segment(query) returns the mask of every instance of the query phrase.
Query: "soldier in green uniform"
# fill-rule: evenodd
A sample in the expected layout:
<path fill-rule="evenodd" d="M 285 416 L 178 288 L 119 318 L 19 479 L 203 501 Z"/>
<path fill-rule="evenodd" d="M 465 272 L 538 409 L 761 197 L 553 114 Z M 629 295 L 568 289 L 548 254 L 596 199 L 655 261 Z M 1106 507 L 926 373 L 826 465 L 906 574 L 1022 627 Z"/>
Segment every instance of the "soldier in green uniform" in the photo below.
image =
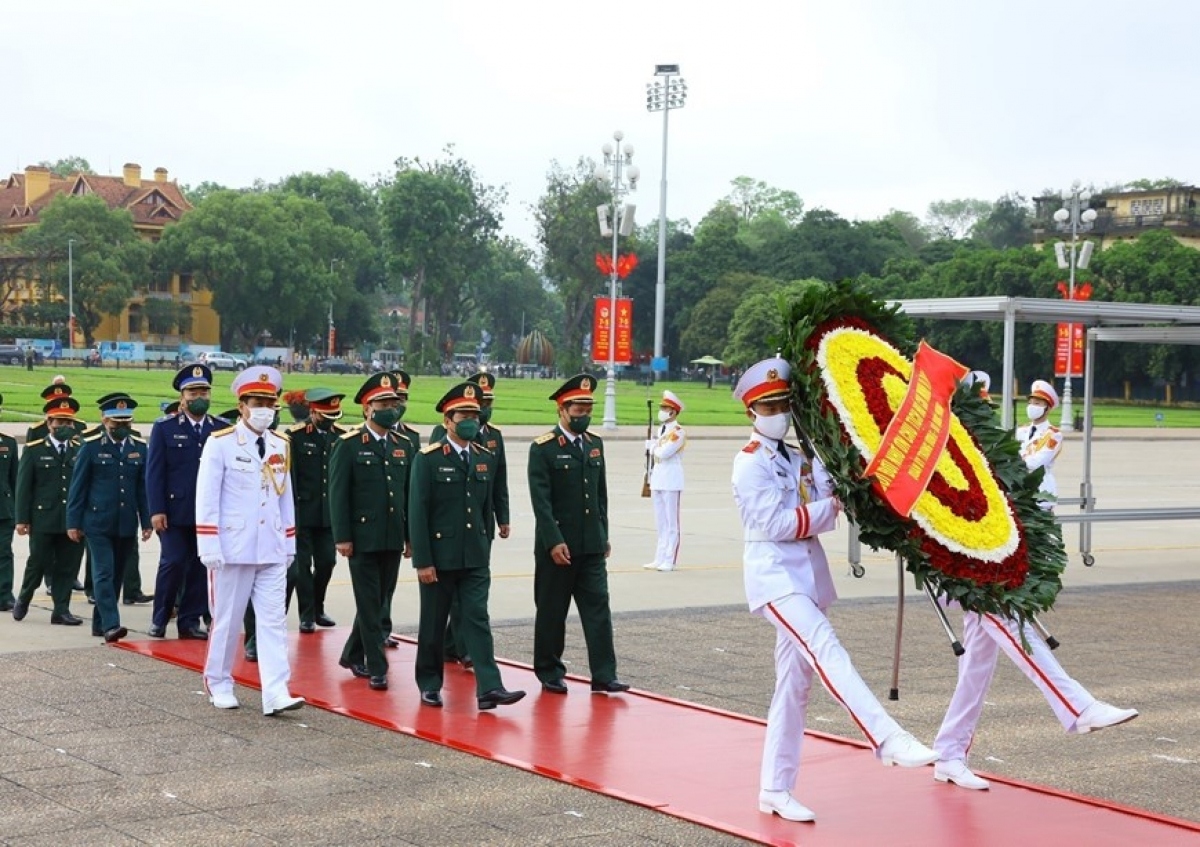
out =
<path fill-rule="evenodd" d="M 399 399 L 398 411 L 400 416 L 393 428 L 398 434 L 409 441 L 411 445 L 411 456 L 415 456 L 421 448 L 421 436 L 417 430 L 402 421 L 406 409 L 412 377 L 405 371 L 398 369 L 391 372 Z M 394 581 L 383 587 L 382 629 L 384 636 L 384 646 L 393 649 L 398 648 L 399 642 L 391 636 L 392 628 L 391 606 L 396 586 Z M 407 558 L 412 554 L 407 544 L 402 555 Z"/>
<path fill-rule="evenodd" d="M 339 437 L 329 461 L 329 510 L 336 551 L 348 559 L 356 606 L 355 622 L 338 663 L 356 676 L 368 678 L 370 689 L 386 691 L 388 663 L 383 649 L 384 633 L 381 623 L 386 588 L 396 584 L 401 556 L 408 544 L 406 506 L 409 475 L 413 456 L 411 442 L 392 430 L 399 418 L 400 399 L 394 375 L 386 371 L 370 376 L 353 399 L 364 409 L 365 424 Z"/>
<path fill-rule="evenodd" d="M 510 513 L 505 446 L 502 433 L 491 421 L 495 395 L 494 391 L 496 378 L 492 373 L 480 372 L 467 377 L 467 381 L 475 384 L 480 388 L 479 401 L 479 432 L 472 441 L 486 449 L 496 456 L 496 465 L 493 488 L 493 509 L 488 524 L 489 539 L 494 539 L 498 525 L 500 539 L 507 539 L 510 533 Z M 460 661 L 464 668 L 471 668 L 473 663 L 462 639 L 457 635 L 456 622 L 459 616 L 457 598 L 452 604 L 445 639 L 445 657 L 447 661 Z M 431 443 L 442 440 L 446 429 L 439 423 L 430 434 Z"/>
<path fill-rule="evenodd" d="M 591 672 L 591 691 L 599 693 L 620 693 L 630 687 L 617 679 L 605 558 L 609 555 L 606 473 L 602 440 L 588 432 L 593 401 L 594 378 L 582 373 L 566 381 L 550 398 L 557 403 L 558 425 L 532 443 L 528 460 L 528 480 L 535 521 L 535 607 L 534 670 L 546 692 L 567 694 L 562 657 L 565 639 L 565 621 L 573 598 L 581 619 Z"/>
<path fill-rule="evenodd" d="M 14 573 L 15 569 L 12 542 L 15 528 L 14 511 L 14 495 L 16 487 L 18 460 L 18 447 L 15 438 L 0 432 L 0 612 L 11 611 L 15 603 L 15 596 L 13 592 Z M 0 394 L 0 407 L 3 403 L 3 396 Z"/>
<path fill-rule="evenodd" d="M 92 622 L 92 634 L 114 643 L 129 633 L 121 623 L 117 601 L 124 570 L 130 560 L 137 562 L 138 531 L 140 523 L 142 541 L 148 540 L 152 531 L 145 481 L 146 442 L 133 434 L 131 425 L 136 401 L 122 392 L 108 394 L 99 404 L 103 422 L 100 431 L 85 438 L 74 468 L 67 506 L 67 534 L 73 542 L 87 544 L 93 571 L 95 605 Z"/>
<path fill-rule="evenodd" d="M 299 613 L 301 633 L 313 633 L 317 625 L 329 627 L 337 625 L 325 612 L 325 597 L 337 559 L 331 527 L 328 493 L 328 464 L 333 445 L 347 431 L 335 423 L 342 415 L 341 402 L 345 395 L 323 388 L 312 388 L 303 393 L 309 415 L 308 420 L 294 425 L 288 431 L 292 447 L 292 480 L 296 502 L 297 554 L 289 584 L 294 584 Z"/>
<path fill-rule="evenodd" d="M 469 655 L 474 659 L 478 709 L 485 710 L 518 702 L 526 692 L 505 690 L 496 662 L 488 612 L 491 535 L 488 526 L 494 522 L 494 483 L 497 467 L 495 454 L 474 442 L 479 430 L 479 385 L 466 381 L 451 388 L 435 408 L 443 414 L 444 438 L 425 447 L 415 458 L 409 492 L 413 564 L 417 571 L 420 595 L 420 620 L 415 670 L 423 705 L 442 706 L 444 638 L 452 601 L 458 600 L 460 615 L 457 624 Z"/>
<path fill-rule="evenodd" d="M 80 442 L 73 422 L 80 406 L 73 397 L 64 396 L 48 402 L 44 407 L 48 432 L 47 437 L 27 443 L 18 465 L 15 526 L 17 534 L 30 536 L 30 560 L 12 611 L 14 620 L 24 620 L 37 587 L 48 574 L 53 602 L 52 624 L 77 626 L 83 619 L 72 614 L 69 606 L 73 581 L 78 573 L 83 550 L 82 546 L 71 541 L 67 534 L 66 511 L 69 485 Z"/>

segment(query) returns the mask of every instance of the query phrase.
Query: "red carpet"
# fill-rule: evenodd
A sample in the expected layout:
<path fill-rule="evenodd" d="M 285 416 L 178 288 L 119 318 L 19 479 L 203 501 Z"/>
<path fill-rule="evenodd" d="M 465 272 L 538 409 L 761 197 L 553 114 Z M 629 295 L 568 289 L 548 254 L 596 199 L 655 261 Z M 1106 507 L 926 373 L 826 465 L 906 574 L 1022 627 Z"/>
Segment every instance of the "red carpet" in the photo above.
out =
<path fill-rule="evenodd" d="M 924 845 L 928 847 L 1072 845 L 1196 845 L 1200 839 L 1200 825 L 1033 786 L 993 778 L 990 792 L 969 792 L 933 782 L 931 769 L 883 768 L 861 743 L 815 733 L 806 736 L 799 799 L 818 813 L 816 824 L 793 823 L 757 812 L 757 789 L 764 721 L 647 694 L 591 696 L 587 683 L 572 679 L 568 696 L 544 694 L 530 668 L 506 662 L 502 668 L 506 687 L 527 689 L 529 696 L 518 704 L 480 714 L 475 706 L 474 676 L 453 665 L 447 668 L 443 710 L 420 706 L 413 677 L 414 644 L 406 641 L 389 653 L 391 691 L 375 693 L 336 664 L 347 632 L 335 628 L 307 636 L 291 634 L 292 690 L 312 705 L 595 791 L 749 839 L 777 845 Z M 205 643 L 170 639 L 120 643 L 122 648 L 195 670 L 203 668 Z M 259 687 L 255 667 L 241 662 L 234 673 L 240 685 Z"/>

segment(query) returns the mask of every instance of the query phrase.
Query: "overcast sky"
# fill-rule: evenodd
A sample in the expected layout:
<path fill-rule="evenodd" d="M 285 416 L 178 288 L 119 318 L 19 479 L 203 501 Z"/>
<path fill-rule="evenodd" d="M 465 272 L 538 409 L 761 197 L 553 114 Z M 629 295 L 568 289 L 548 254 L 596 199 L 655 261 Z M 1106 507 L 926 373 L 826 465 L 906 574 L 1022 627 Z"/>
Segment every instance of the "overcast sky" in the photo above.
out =
<path fill-rule="evenodd" d="M 3 0 L 0 4 L 0 61 L 5 79 L 0 117 L 0 173 L 71 155 L 84 156 L 100 173 L 119 173 L 123 162 L 139 162 L 145 176 L 161 165 L 182 183 L 217 182 L 234 188 L 303 171 L 343 170 L 362 180 L 390 172 L 397 156 L 435 157 L 451 142 L 485 182 L 508 186 L 505 231 L 533 244 L 534 228 L 528 207 L 540 196 L 549 164 L 594 156 L 617 128 L 636 146 L 638 222 L 649 223 L 658 213 L 663 115 L 645 112 L 645 87 L 658 63 L 679 63 L 690 90 L 686 107 L 670 114 L 668 216 L 697 222 L 741 174 L 796 192 L 806 203 L 854 219 L 875 219 L 894 207 L 923 216 L 930 201 L 963 197 L 994 199 L 1012 190 L 1030 196 L 1080 180 L 1102 186 L 1145 177 L 1200 181 L 1197 34 L 1200 30 L 1200 3 L 1186 0 L 1153 3 L 936 0 L 774 0 L 608 3 L 452 0 L 377 2 Z"/>

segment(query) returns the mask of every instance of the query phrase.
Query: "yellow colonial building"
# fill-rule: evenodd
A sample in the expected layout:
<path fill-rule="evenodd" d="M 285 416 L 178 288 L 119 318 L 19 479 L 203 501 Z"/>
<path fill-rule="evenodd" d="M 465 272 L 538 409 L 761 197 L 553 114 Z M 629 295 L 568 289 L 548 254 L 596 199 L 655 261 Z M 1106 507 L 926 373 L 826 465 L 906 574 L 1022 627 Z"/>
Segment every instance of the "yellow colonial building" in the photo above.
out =
<path fill-rule="evenodd" d="M 126 164 L 120 177 L 78 173 L 60 178 L 43 166 L 30 166 L 0 182 L 0 238 L 10 237 L 39 223 L 39 214 L 57 195 L 94 195 L 103 199 L 110 209 L 125 209 L 131 213 L 135 230 L 145 239 L 157 242 L 166 228 L 193 208 L 164 167 L 155 169 L 153 179 L 143 180 L 139 164 Z M 213 308 L 211 291 L 196 289 L 191 276 L 175 273 L 168 280 L 135 282 L 135 294 L 121 313 L 105 316 L 94 333 L 96 341 L 139 342 L 162 349 L 172 349 L 183 343 L 219 345 L 220 320 Z M 0 308 L 0 318 L 9 323 L 22 307 L 46 299 L 38 280 L 17 280 Z M 156 299 L 173 301 L 184 309 L 168 310 L 174 317 L 164 320 L 162 311 L 147 305 Z M 84 347 L 83 333 L 76 331 L 71 347 Z M 52 299 L 62 301 L 56 293 Z"/>
<path fill-rule="evenodd" d="M 1098 249 L 1106 249 L 1116 243 L 1135 240 L 1143 233 L 1151 229 L 1167 229 L 1181 244 L 1200 250 L 1200 189 L 1193 186 L 1175 186 L 1161 189 L 1097 193 L 1090 198 L 1089 207 L 1098 213 L 1093 227 L 1082 236 L 1097 243 Z M 1035 208 L 1034 239 L 1035 244 L 1064 239 L 1064 235 L 1051 225 L 1054 212 L 1063 206 L 1062 198 L 1055 196 L 1034 198 Z"/>

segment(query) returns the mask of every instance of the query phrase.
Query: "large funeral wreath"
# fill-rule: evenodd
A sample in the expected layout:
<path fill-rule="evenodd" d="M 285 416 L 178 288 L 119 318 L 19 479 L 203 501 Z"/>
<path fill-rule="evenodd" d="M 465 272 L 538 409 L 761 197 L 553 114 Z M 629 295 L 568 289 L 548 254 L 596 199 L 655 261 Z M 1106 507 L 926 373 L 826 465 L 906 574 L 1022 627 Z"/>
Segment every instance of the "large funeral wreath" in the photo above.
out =
<path fill-rule="evenodd" d="M 829 470 L 848 516 L 857 524 L 864 544 L 898 553 L 920 588 L 928 584 L 936 594 L 957 601 L 965 610 L 1005 614 L 1022 620 L 1051 607 L 1061 586 L 1060 575 L 1067 561 L 1059 529 L 1052 515 L 1038 506 L 1037 492 L 1042 473 L 1027 471 L 1011 433 L 1001 428 L 993 407 L 972 387 L 961 385 L 951 400 L 950 436 L 927 486 L 906 518 L 892 509 L 864 473 L 907 392 L 916 346 L 910 319 L 854 288 L 850 282 L 812 289 L 785 304 L 783 356 L 791 362 L 794 399 L 800 425 Z"/>

